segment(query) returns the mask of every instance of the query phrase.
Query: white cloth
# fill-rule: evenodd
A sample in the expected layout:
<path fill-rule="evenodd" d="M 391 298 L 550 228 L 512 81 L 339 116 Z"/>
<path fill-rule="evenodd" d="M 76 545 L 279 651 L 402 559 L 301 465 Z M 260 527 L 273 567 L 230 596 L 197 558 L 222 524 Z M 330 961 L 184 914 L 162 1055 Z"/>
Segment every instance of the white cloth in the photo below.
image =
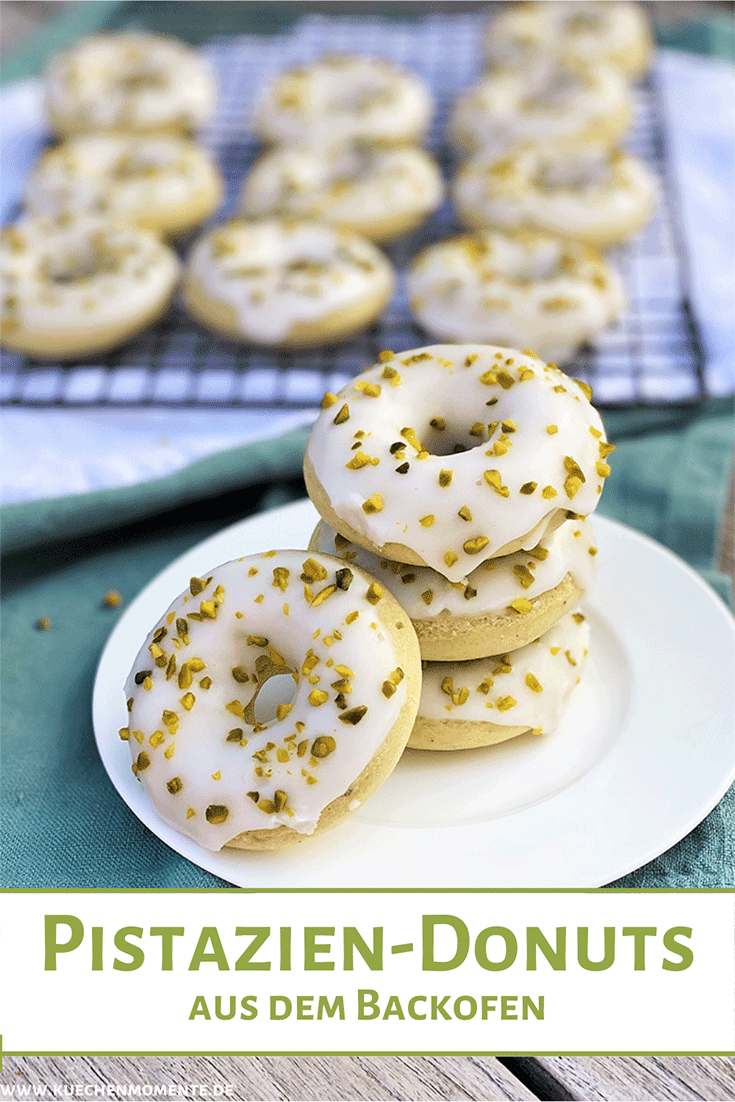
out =
<path fill-rule="evenodd" d="M 288 414 L 278 410 L 149 408 L 134 410 L 5 409 L 0 440 L 0 467 L 5 474 L 0 499 L 4 503 L 126 485 L 169 473 L 204 455 L 286 431 L 315 417 L 315 409 Z M 668 107 L 666 125 L 672 172 L 681 196 L 682 221 L 691 272 L 692 305 L 704 339 L 708 358 L 706 377 L 708 394 L 726 394 L 735 390 L 735 332 L 732 319 L 733 287 L 733 176 L 735 172 L 732 144 L 733 69 L 725 64 L 673 51 L 660 51 L 655 67 Z M 445 25 L 463 45 L 455 53 L 455 64 L 446 69 L 447 92 L 467 86 L 477 70 L 478 17 L 436 16 L 415 25 L 326 19 L 312 16 L 301 21 L 289 36 L 252 37 L 214 42 L 211 50 L 220 60 L 232 52 L 252 51 L 261 80 L 296 61 L 316 56 L 327 40 L 333 49 L 372 52 L 402 60 L 421 72 L 432 49 L 436 53 Z M 0 94 L 0 108 L 4 122 L 0 155 L 0 194 L 4 219 L 22 195 L 24 183 L 45 136 L 40 82 L 27 81 L 5 87 Z M 34 385 L 44 387 L 44 374 L 40 371 Z M 331 390 L 345 381 L 335 375 Z M 243 98 L 252 98 L 255 89 L 248 88 Z"/>

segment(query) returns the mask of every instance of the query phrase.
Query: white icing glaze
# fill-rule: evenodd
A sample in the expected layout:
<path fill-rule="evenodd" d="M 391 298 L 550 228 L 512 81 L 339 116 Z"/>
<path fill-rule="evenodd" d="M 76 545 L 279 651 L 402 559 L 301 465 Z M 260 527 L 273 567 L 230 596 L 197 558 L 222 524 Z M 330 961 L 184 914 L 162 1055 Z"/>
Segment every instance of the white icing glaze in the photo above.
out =
<path fill-rule="evenodd" d="M 444 186 L 438 167 L 426 152 L 417 148 L 384 149 L 353 143 L 339 147 L 319 148 L 284 147 L 264 155 L 245 179 L 241 195 L 241 207 L 246 214 L 257 215 L 279 212 L 325 219 L 353 227 L 357 230 L 377 219 L 405 216 L 414 212 L 429 213 L 438 207 L 444 196 Z"/>
<path fill-rule="evenodd" d="M 172 293 L 178 278 L 179 264 L 175 254 L 151 232 L 114 224 L 87 216 L 66 215 L 58 218 L 25 217 L 2 232 L 2 269 L 3 323 L 41 334 L 58 334 L 103 328 L 147 313 L 154 303 Z"/>
<path fill-rule="evenodd" d="M 646 167 L 634 157 L 623 153 L 610 153 L 595 146 L 586 146 L 571 154 L 529 148 L 500 161 L 480 158 L 467 164 L 455 178 L 454 198 L 462 217 L 473 224 L 513 229 L 529 227 L 545 232 L 584 239 L 619 231 L 637 230 L 650 215 L 655 201 L 655 181 Z"/>
<path fill-rule="evenodd" d="M 554 58 L 543 58 L 535 65 L 517 72 L 484 78 L 456 101 L 450 121 L 450 135 L 461 150 L 497 158 L 526 144 L 537 143 L 545 148 L 557 145 L 567 148 L 586 138 L 599 129 L 605 133 L 611 128 L 615 137 L 620 136 L 628 124 L 631 113 L 630 93 L 621 74 L 615 69 L 603 66 L 590 70 L 583 65 Z"/>
<path fill-rule="evenodd" d="M 554 588 L 569 574 L 584 593 L 589 590 L 596 574 L 597 560 L 591 521 L 586 519 L 566 522 L 542 539 L 532 555 L 522 551 L 488 560 L 469 574 L 467 583 L 453 583 L 430 568 L 397 563 L 379 556 L 339 537 L 325 521 L 320 521 L 312 537 L 312 544 L 321 552 L 334 555 L 350 563 L 354 562 L 375 577 L 393 593 L 412 620 L 429 620 L 444 615 L 477 618 L 506 612 L 513 600 L 522 597 L 531 600 Z M 539 549 L 547 557 L 538 558 Z"/>
<path fill-rule="evenodd" d="M 281 551 L 246 557 L 215 568 L 202 592 L 179 595 L 146 638 L 126 682 L 125 693 L 133 701 L 129 717 L 129 748 L 139 776 L 159 816 L 207 849 L 217 850 L 241 832 L 287 826 L 304 835 L 312 833 L 325 806 L 350 788 L 390 732 L 407 697 L 406 679 L 394 675 L 395 693 L 386 696 L 383 685 L 399 667 L 396 646 L 366 596 L 370 580 L 355 569 L 347 591 L 338 587 L 316 606 L 309 606 L 314 597 L 336 581 L 335 572 L 346 564 L 315 552 Z M 270 667 L 297 674 L 282 703 L 293 705 L 286 715 L 263 724 L 251 724 L 242 714 Z M 306 583 L 300 577 L 311 561 L 323 567 L 323 578 Z M 313 755 L 314 742 L 319 739 L 335 741 L 335 748 L 323 756 Z M 228 808 L 224 822 L 208 822 L 206 811 L 210 806 Z M 339 720 L 362 706 L 368 708 L 356 724 Z M 277 792 L 286 792 L 288 802 L 278 811 L 274 807 Z M 313 693 L 327 695 L 320 705 L 309 701 Z M 188 692 L 194 699 L 189 709 L 181 702 Z M 149 764 L 140 769 L 140 752 L 148 756 Z M 147 670 L 151 688 L 140 675 Z M 177 664 L 167 679 L 172 658 Z M 257 804 L 248 792 L 259 793 Z M 203 609 L 205 618 L 193 620 Z"/>
<path fill-rule="evenodd" d="M 559 526 L 568 510 L 586 516 L 596 508 L 608 467 L 596 467 L 606 449 L 601 419 L 578 383 L 530 354 L 484 345 L 436 345 L 386 358 L 351 381 L 318 416 L 307 446 L 307 455 L 336 515 L 376 548 L 393 542 L 409 548 L 427 564 L 452 581 L 461 581 L 485 560 L 519 548 L 534 548 L 547 531 Z M 440 485 L 443 471 L 451 472 L 451 484 Z M 416 433 L 413 445 L 402 431 L 408 427 Z M 443 431 L 429 424 L 438 417 L 445 423 Z M 578 464 L 585 481 L 572 472 L 572 461 Z M 471 515 L 469 523 L 458 513 L 464 506 Z M 454 445 L 470 449 L 454 455 Z M 419 521 L 430 516 L 435 520 L 426 526 Z M 558 431 L 550 435 L 546 426 L 557 426 Z M 375 512 L 374 494 L 381 495 Z"/>
<path fill-rule="evenodd" d="M 581 613 L 577 611 L 565 615 L 537 640 L 507 655 L 454 663 L 424 663 L 419 718 L 436 721 L 453 720 L 477 723 L 488 722 L 504 726 L 527 726 L 536 733 L 548 733 L 556 728 L 563 715 L 569 695 L 583 675 L 589 644 L 589 626 Z M 528 684 L 527 677 L 540 688 L 535 690 Z"/>
<path fill-rule="evenodd" d="M 616 319 L 625 304 L 625 294 L 619 275 L 597 252 L 576 243 L 561 244 L 558 240 L 530 233 L 512 236 L 486 230 L 471 237 L 455 238 L 427 248 L 416 260 L 409 273 L 408 288 L 412 313 L 429 332 L 440 339 L 455 341 L 478 341 L 509 345 L 528 344 L 543 358 L 557 362 L 566 362 L 581 344 Z"/>
<path fill-rule="evenodd" d="M 203 236 L 195 245 L 188 260 L 188 278 L 211 296 L 228 304 L 235 312 L 243 337 L 272 343 L 285 338 L 298 323 L 315 321 L 377 294 L 392 281 L 392 271 L 386 257 L 371 244 L 357 235 L 315 222 L 271 220 L 260 221 L 232 221 Z"/>
<path fill-rule="evenodd" d="M 204 149 L 185 139 L 162 135 L 150 137 L 108 134 L 91 134 L 72 139 L 53 149 L 43 156 L 30 179 L 26 193 L 26 203 L 33 214 L 56 215 L 69 211 L 111 214 L 136 220 L 154 214 L 157 209 L 197 202 L 219 187 L 219 174 L 211 157 Z"/>
<path fill-rule="evenodd" d="M 601 63 L 617 66 L 628 74 L 636 75 L 643 69 L 650 47 L 647 23 L 639 5 L 615 0 L 600 2 L 554 0 L 550 2 L 528 3 L 507 8 L 491 21 L 486 38 L 486 58 L 493 71 L 525 68 L 534 63 L 541 53 L 572 58 L 591 66 Z"/>
<path fill-rule="evenodd" d="M 213 73 L 205 60 L 195 51 L 175 39 L 145 34 L 102 35 L 87 39 L 52 62 L 46 74 L 46 96 L 51 114 L 56 116 L 65 132 L 108 130 L 147 132 L 167 129 L 196 130 L 209 121 L 216 107 L 217 91 Z"/>
<path fill-rule="evenodd" d="M 255 112 L 254 126 L 266 140 L 286 144 L 327 144 L 356 138 L 397 144 L 419 140 L 428 129 L 433 109 L 431 96 L 427 88 L 417 77 L 385 60 L 347 55 L 326 57 L 310 65 L 286 72 L 265 88 Z"/>

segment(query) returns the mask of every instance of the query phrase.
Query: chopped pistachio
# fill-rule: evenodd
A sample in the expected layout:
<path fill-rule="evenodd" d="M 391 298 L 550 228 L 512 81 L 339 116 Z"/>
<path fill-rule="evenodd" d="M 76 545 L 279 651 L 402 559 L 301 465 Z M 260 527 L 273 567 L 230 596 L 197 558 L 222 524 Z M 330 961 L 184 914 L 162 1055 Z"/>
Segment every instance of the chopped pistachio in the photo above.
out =
<path fill-rule="evenodd" d="M 439 485 L 443 487 L 447 487 L 451 484 L 453 476 L 453 471 L 449 470 L 441 470 L 438 477 Z"/>
<path fill-rule="evenodd" d="M 533 607 L 532 602 L 525 598 L 517 598 L 508 606 L 520 614 L 531 611 Z"/>
<path fill-rule="evenodd" d="M 249 675 L 241 666 L 236 666 L 231 669 L 231 674 L 234 680 L 240 684 L 247 683 L 250 679 Z"/>
<path fill-rule="evenodd" d="M 312 706 L 318 706 L 326 702 L 328 698 L 328 694 L 322 690 L 317 689 L 313 689 L 308 698 L 309 702 Z"/>
<path fill-rule="evenodd" d="M 139 771 L 143 771 L 150 766 L 150 758 L 146 751 L 141 751 L 138 755 L 136 762 L 137 767 Z"/>
<path fill-rule="evenodd" d="M 337 400 L 337 396 L 331 392 L 327 391 L 324 395 L 321 404 L 321 408 L 324 409 L 330 408 Z"/>
<path fill-rule="evenodd" d="M 331 736 L 323 735 L 316 738 L 311 748 L 311 752 L 314 757 L 319 759 L 323 759 L 336 750 L 336 740 Z M 302 756 L 300 752 L 298 756 Z"/>
<path fill-rule="evenodd" d="M 352 725 L 358 724 L 367 712 L 367 706 L 361 705 L 340 713 L 338 718 L 343 722 Z"/>
<path fill-rule="evenodd" d="M 167 782 L 167 787 L 168 791 L 172 794 L 177 794 L 181 791 L 183 787 L 183 783 L 180 777 L 175 777 Z"/>
<path fill-rule="evenodd" d="M 341 408 L 335 417 L 333 423 L 337 425 L 341 424 L 349 420 L 349 406 L 345 403 Z"/>
<path fill-rule="evenodd" d="M 472 555 L 480 553 L 489 543 L 489 539 L 483 536 L 479 536 L 464 542 L 463 549 L 467 555 Z"/>
<path fill-rule="evenodd" d="M 120 739 L 124 741 L 128 741 L 130 737 L 130 727 L 123 727 L 119 729 L 119 735 Z"/>
<path fill-rule="evenodd" d="M 509 710 L 517 704 L 517 701 L 511 696 L 509 695 L 504 697 L 499 697 L 496 703 L 498 710 L 503 711 Z"/>
<path fill-rule="evenodd" d="M 526 684 L 534 693 L 542 693 L 543 688 L 535 676 L 529 672 L 524 679 Z"/>
<path fill-rule="evenodd" d="M 548 485 L 543 488 L 542 493 L 542 497 L 545 499 L 549 499 L 553 498 L 557 496 L 557 492 L 552 486 Z"/>
<path fill-rule="evenodd" d="M 208 822 L 212 824 L 220 824 L 226 821 L 229 814 L 229 809 L 223 805 L 210 805 L 206 809 L 205 816 Z"/>
<path fill-rule="evenodd" d="M 443 558 L 445 563 L 448 567 L 452 567 L 457 561 L 458 557 L 454 552 L 450 550 L 445 553 Z"/>
<path fill-rule="evenodd" d="M 378 603 L 383 596 L 383 590 L 379 583 L 374 582 L 369 585 L 365 595 L 368 602 L 374 605 Z"/>
<path fill-rule="evenodd" d="M 533 493 L 537 487 L 538 483 L 534 481 L 530 481 L 523 484 L 520 488 L 520 493 L 525 495 L 529 495 Z"/>
<path fill-rule="evenodd" d="M 330 584 L 322 589 L 313 597 L 309 603 L 309 607 L 316 607 L 320 605 L 332 595 L 338 588 L 336 584 Z"/>
<path fill-rule="evenodd" d="M 205 581 L 203 579 L 196 577 L 191 577 L 189 587 L 192 596 L 197 596 L 203 591 L 206 585 Z"/>
<path fill-rule="evenodd" d="M 348 568 L 343 568 L 336 571 L 336 583 L 338 588 L 344 591 L 348 590 L 354 578 L 353 572 Z"/>
<path fill-rule="evenodd" d="M 379 493 L 375 493 L 369 498 L 363 502 L 362 507 L 363 511 L 367 514 L 377 513 L 381 511 L 383 507 L 383 501 L 382 497 Z"/>
<path fill-rule="evenodd" d="M 523 587 L 528 588 L 534 583 L 534 577 L 528 567 L 524 565 L 518 564 L 513 567 L 513 572 Z"/>
<path fill-rule="evenodd" d="M 276 718 L 281 722 L 291 712 L 293 705 L 289 704 L 282 703 L 277 705 L 276 710 Z"/>

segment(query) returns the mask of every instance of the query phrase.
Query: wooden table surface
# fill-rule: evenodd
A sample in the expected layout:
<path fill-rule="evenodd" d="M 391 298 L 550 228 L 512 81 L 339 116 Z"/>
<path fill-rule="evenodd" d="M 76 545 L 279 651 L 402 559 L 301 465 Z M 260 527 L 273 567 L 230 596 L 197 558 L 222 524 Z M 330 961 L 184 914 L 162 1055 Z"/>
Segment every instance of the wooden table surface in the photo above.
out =
<path fill-rule="evenodd" d="M 282 1100 L 292 1102 L 316 1102 L 320 1100 L 400 1100 L 404 1102 L 434 1102 L 438 1100 L 598 1100 L 701 1100 L 725 1102 L 735 1099 L 735 1059 L 728 1057 L 559 1057 L 530 1058 L 451 1057 L 5 1057 L 0 1075 L 0 1097 L 39 1097 L 34 1091 L 45 1087 L 49 1097 L 124 1097 L 123 1091 L 108 1093 L 106 1087 L 189 1085 L 191 1098 L 197 1086 L 232 1088 L 225 1096 L 243 1102 Z"/>

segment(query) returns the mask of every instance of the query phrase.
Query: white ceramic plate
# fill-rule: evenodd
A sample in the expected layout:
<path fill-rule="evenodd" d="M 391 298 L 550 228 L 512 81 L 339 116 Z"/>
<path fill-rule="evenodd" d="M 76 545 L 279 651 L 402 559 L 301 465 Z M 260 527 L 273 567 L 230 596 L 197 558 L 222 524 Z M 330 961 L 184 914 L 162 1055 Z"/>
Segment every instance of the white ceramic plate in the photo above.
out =
<path fill-rule="evenodd" d="M 304 845 L 278 852 L 206 851 L 158 819 L 131 771 L 129 750 L 116 734 L 127 717 L 122 686 L 146 632 L 193 576 L 232 558 L 277 547 L 305 547 L 318 516 L 310 502 L 300 502 L 238 523 L 193 548 L 156 577 L 126 610 L 102 654 L 94 690 L 94 725 L 99 752 L 112 782 L 134 813 L 162 840 L 193 863 L 241 887 L 593 887 L 603 885 L 654 858 L 687 834 L 716 804 L 735 777 L 732 671 L 735 665 L 735 629 L 727 608 L 687 565 L 659 545 L 628 528 L 601 517 L 594 520 L 601 570 L 586 609 L 593 633 L 588 669 L 559 730 L 547 737 L 524 736 L 498 746 L 453 754 L 407 751 L 390 779 L 346 824 Z"/>

